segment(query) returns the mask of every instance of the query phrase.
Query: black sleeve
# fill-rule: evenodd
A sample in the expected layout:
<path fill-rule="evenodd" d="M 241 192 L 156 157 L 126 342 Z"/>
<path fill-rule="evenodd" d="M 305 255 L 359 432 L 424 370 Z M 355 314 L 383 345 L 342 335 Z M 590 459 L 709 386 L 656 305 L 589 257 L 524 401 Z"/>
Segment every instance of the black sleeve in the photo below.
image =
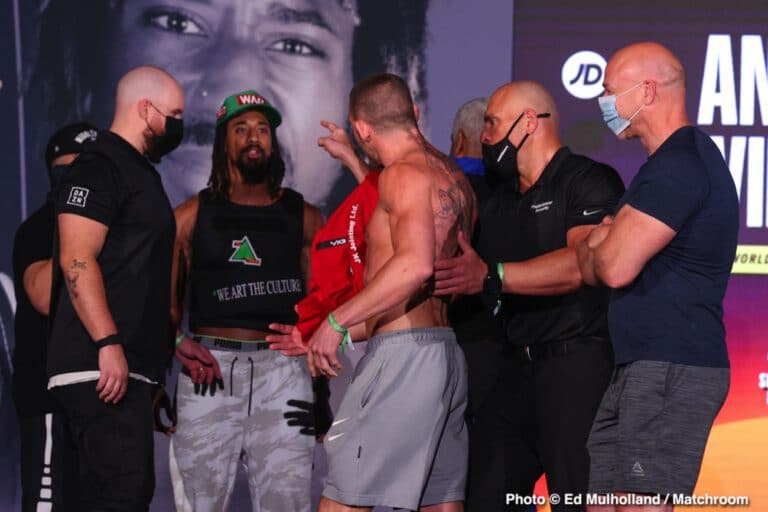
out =
<path fill-rule="evenodd" d="M 23 283 L 23 274 L 31 264 L 51 258 L 52 254 L 53 234 L 53 210 L 50 204 L 46 204 L 45 206 L 31 215 L 18 229 L 14 239 L 12 261 L 13 259 L 14 282 Z"/>
<path fill-rule="evenodd" d="M 618 173 L 611 167 L 594 161 L 592 165 L 583 166 L 572 178 L 568 192 L 567 221 L 567 229 L 578 226 L 599 224 L 606 215 L 613 215 L 615 207 L 625 191 L 625 187 Z"/>
<path fill-rule="evenodd" d="M 77 159 L 62 181 L 56 200 L 56 214 L 69 213 L 86 217 L 106 225 L 110 226 L 119 207 L 120 197 L 120 189 L 116 166 L 105 157 L 98 155 L 86 155 Z"/>

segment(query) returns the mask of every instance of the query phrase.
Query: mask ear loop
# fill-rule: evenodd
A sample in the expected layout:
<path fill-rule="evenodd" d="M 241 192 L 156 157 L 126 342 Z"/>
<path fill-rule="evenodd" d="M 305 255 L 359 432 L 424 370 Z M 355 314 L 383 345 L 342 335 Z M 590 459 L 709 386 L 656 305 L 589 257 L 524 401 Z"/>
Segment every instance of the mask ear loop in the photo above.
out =
<path fill-rule="evenodd" d="M 519 150 L 523 145 L 523 144 L 527 139 L 529 137 L 530 133 L 526 133 L 526 134 L 523 138 L 518 145 L 516 149 Z M 551 113 L 540 113 L 536 115 L 536 118 L 547 118 L 551 117 Z"/>
<path fill-rule="evenodd" d="M 145 119 L 145 123 L 151 134 L 156 137 L 158 136 L 154 131 L 149 123 L 149 111 L 147 108 L 147 115 Z M 148 101 L 150 106 L 162 115 L 163 115 L 151 101 Z"/>
<path fill-rule="evenodd" d="M 640 106 L 627 120 L 631 122 L 636 116 L 644 107 L 646 105 L 642 104 Z M 637 87 L 645 83 L 645 80 L 638 82 L 635 86 L 634 86 L 623 93 L 621 94 L 625 94 Z"/>

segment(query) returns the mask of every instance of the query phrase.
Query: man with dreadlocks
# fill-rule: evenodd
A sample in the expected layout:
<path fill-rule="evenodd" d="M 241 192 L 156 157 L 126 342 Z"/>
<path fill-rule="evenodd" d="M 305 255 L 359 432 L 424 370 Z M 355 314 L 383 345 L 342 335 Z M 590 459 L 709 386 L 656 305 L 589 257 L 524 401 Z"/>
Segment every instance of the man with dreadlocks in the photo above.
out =
<path fill-rule="evenodd" d="M 270 322 L 295 323 L 294 305 L 304 294 L 311 242 L 323 219 L 318 209 L 306 203 L 298 192 L 281 186 L 285 168 L 276 135 L 282 115 L 257 92 L 250 90 L 227 97 L 217 114 L 210 186 L 175 210 L 177 225 L 172 290 L 172 318 L 177 328 L 177 358 L 185 365 L 177 386 L 178 425 L 170 446 L 170 465 L 178 510 L 219 511 L 227 508 L 241 458 L 245 463 L 254 511 L 308 511 L 314 439 L 312 432 L 285 420 L 295 414 L 289 405 L 312 403 L 312 383 L 304 357 L 288 357 L 270 348 L 265 340 Z M 189 336 L 182 331 L 182 307 L 188 294 Z"/>

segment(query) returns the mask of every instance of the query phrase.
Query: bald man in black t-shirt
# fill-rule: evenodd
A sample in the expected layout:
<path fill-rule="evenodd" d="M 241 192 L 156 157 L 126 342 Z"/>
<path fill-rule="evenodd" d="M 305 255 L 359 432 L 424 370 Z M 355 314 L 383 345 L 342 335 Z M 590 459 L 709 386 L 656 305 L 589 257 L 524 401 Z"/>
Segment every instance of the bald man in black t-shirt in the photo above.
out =
<path fill-rule="evenodd" d="M 162 382 L 165 364 L 170 356 L 170 276 L 175 221 L 159 175 L 149 161 L 156 162 L 180 143 L 183 133 L 184 92 L 178 82 L 162 70 L 146 66 L 129 71 L 118 83 L 115 115 L 110 131 L 103 131 L 78 159 L 64 178 L 54 203 L 57 220 L 54 250 L 54 288 L 51 298 L 51 333 L 47 363 L 48 385 L 65 410 L 77 451 L 79 468 L 78 510 L 147 510 L 154 490 L 154 480 L 151 383 Z"/>

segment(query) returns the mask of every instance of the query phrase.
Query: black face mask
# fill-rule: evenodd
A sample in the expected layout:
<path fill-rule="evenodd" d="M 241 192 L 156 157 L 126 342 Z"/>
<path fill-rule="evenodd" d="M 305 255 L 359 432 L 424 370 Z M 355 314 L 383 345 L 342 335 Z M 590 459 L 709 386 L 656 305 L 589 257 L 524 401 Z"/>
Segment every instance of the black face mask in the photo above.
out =
<path fill-rule="evenodd" d="M 147 125 L 154 136 L 147 151 L 147 155 L 153 163 L 159 163 L 161 158 L 177 148 L 183 140 L 184 130 L 183 120 L 172 116 L 168 116 L 164 114 L 152 104 L 156 111 L 165 116 L 165 133 L 162 135 L 156 135 L 147 121 Z"/>
<path fill-rule="evenodd" d="M 52 167 L 48 171 L 49 178 L 50 184 L 50 189 L 53 193 L 58 187 L 58 186 L 62 179 L 69 169 L 71 165 L 57 165 Z"/>
<path fill-rule="evenodd" d="M 530 134 L 526 133 L 516 148 L 508 139 L 509 135 L 525 114 L 522 112 L 512 125 L 504 137 L 497 143 L 492 145 L 486 144 L 482 144 L 482 150 L 483 160 L 486 170 L 504 180 L 516 177 L 519 174 L 517 160 L 517 154 Z M 545 118 L 550 117 L 550 113 L 542 113 L 535 116 L 538 118 Z"/>

